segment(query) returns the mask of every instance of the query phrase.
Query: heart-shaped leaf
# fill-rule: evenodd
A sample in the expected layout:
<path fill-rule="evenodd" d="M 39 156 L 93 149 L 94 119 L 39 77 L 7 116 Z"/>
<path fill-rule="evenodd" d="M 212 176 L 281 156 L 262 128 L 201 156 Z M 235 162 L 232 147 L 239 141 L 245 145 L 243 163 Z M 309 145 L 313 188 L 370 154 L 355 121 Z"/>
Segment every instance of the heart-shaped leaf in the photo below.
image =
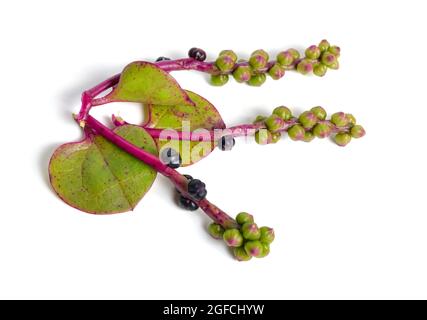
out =
<path fill-rule="evenodd" d="M 146 123 L 142 126 L 146 128 L 168 129 L 172 129 L 183 132 L 190 132 L 194 135 L 202 131 L 211 131 L 215 129 L 224 129 L 225 125 L 218 111 L 209 101 L 197 94 L 187 90 L 186 92 L 195 105 L 194 107 L 183 105 L 170 106 L 160 105 L 147 105 L 148 114 Z M 208 142 L 206 139 L 201 142 L 175 139 L 171 136 L 166 139 L 156 139 L 160 151 L 165 147 L 171 147 L 180 152 L 183 166 L 188 166 L 200 160 L 211 152 L 217 144 L 213 136 Z"/>
<path fill-rule="evenodd" d="M 159 68 L 154 64 L 147 62 L 134 62 L 125 67 L 120 77 L 118 85 L 103 99 L 110 102 L 124 101 L 135 102 L 140 102 L 146 104 L 177 105 L 184 105 L 193 106 L 194 104 L 183 89 L 179 85 L 175 79 L 168 73 Z"/>
<path fill-rule="evenodd" d="M 133 209 L 149 189 L 156 177 L 157 172 L 150 167 L 119 148 L 99 135 L 93 135 L 80 142 L 64 144 L 55 151 L 50 161 L 49 170 L 51 184 L 60 198 L 70 205 L 85 212 L 97 214 L 109 214 L 129 211 Z M 141 127 L 130 125 L 126 125 L 115 129 L 116 133 L 135 145 L 157 156 L 156 144 L 150 135 Z"/>

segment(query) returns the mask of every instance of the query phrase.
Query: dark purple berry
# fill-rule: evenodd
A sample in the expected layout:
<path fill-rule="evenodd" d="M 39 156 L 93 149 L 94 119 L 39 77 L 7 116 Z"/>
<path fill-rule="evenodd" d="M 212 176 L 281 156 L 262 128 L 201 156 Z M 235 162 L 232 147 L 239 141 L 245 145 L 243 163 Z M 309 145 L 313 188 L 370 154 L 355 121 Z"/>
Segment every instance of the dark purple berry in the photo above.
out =
<path fill-rule="evenodd" d="M 206 60 L 206 55 L 205 51 L 199 48 L 194 47 L 189 50 L 188 55 L 189 57 L 199 61 L 203 61 Z"/>
<path fill-rule="evenodd" d="M 220 140 L 218 144 L 218 147 L 223 151 L 231 151 L 235 144 L 235 140 L 234 137 L 229 135 L 230 136 L 223 136 Z"/>
<path fill-rule="evenodd" d="M 171 60 L 171 59 L 166 57 L 160 56 L 162 57 L 158 57 L 156 60 L 156 62 L 165 61 Z"/>
<path fill-rule="evenodd" d="M 197 179 L 192 179 L 188 184 L 188 192 L 193 198 L 197 200 L 201 200 L 205 198 L 207 194 L 206 185 L 201 181 Z"/>
<path fill-rule="evenodd" d="M 184 209 L 186 210 L 193 211 L 197 210 L 199 207 L 196 203 L 191 200 L 180 195 L 178 201 L 179 206 Z"/>
<path fill-rule="evenodd" d="M 160 160 L 166 165 L 171 168 L 175 169 L 180 167 L 182 161 L 179 153 L 175 150 L 171 148 L 165 148 L 161 153 Z"/>
<path fill-rule="evenodd" d="M 182 175 L 188 179 L 186 180 L 193 180 L 193 177 L 190 175 L 186 174 Z"/>

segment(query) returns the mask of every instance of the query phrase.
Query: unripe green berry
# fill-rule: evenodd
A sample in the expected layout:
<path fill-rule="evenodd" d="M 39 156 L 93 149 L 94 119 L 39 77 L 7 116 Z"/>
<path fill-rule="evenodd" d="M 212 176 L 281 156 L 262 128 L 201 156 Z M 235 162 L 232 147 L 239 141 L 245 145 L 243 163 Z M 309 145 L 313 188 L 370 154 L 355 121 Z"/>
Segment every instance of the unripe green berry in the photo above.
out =
<path fill-rule="evenodd" d="M 219 56 L 228 56 L 235 62 L 236 62 L 238 58 L 235 52 L 231 50 L 224 50 L 220 52 Z"/>
<path fill-rule="evenodd" d="M 307 59 L 304 59 L 298 63 L 297 67 L 297 71 L 302 74 L 305 75 L 313 71 L 313 65 L 311 61 Z"/>
<path fill-rule="evenodd" d="M 251 55 L 251 56 L 256 55 L 260 55 L 264 57 L 264 59 L 268 61 L 269 59 L 269 55 L 266 51 L 262 49 L 257 49 L 259 50 L 255 50 Z"/>
<path fill-rule="evenodd" d="M 324 52 L 321 57 L 321 62 L 328 67 L 330 67 L 335 63 L 337 62 L 337 59 L 335 55 L 329 52 Z"/>
<path fill-rule="evenodd" d="M 248 66 L 238 66 L 233 72 L 233 76 L 236 81 L 241 83 L 242 82 L 248 82 L 251 77 L 251 68 Z"/>
<path fill-rule="evenodd" d="M 337 58 L 340 57 L 340 53 L 341 51 L 340 47 L 336 46 L 331 46 L 328 48 L 328 52 L 329 52 L 336 56 Z"/>
<path fill-rule="evenodd" d="M 363 137 L 366 133 L 364 129 L 361 125 L 356 125 L 351 128 L 351 132 L 350 132 L 352 137 L 355 138 L 359 138 Z"/>
<path fill-rule="evenodd" d="M 223 237 L 224 240 L 229 247 L 239 247 L 242 245 L 244 240 L 239 230 L 237 229 L 229 229 L 224 232 Z"/>
<path fill-rule="evenodd" d="M 356 125 L 356 118 L 351 114 L 346 114 L 346 116 L 348 120 L 350 126 L 352 126 Z"/>
<path fill-rule="evenodd" d="M 242 226 L 241 231 L 244 238 L 244 239 L 249 240 L 259 240 L 261 235 L 261 232 L 258 227 L 255 223 L 246 223 Z"/>
<path fill-rule="evenodd" d="M 233 248 L 233 253 L 235 257 L 238 261 L 248 261 L 252 259 L 252 256 L 248 255 L 244 247 L 236 247 L 238 248 Z"/>
<path fill-rule="evenodd" d="M 223 72 L 228 72 L 232 70 L 235 64 L 235 61 L 233 61 L 232 57 L 231 57 L 227 55 L 222 55 L 217 58 L 215 63 L 218 68 Z"/>
<path fill-rule="evenodd" d="M 268 130 L 274 132 L 282 128 L 284 123 L 284 121 L 282 118 L 275 114 L 270 115 L 265 121 L 266 126 Z"/>
<path fill-rule="evenodd" d="M 320 106 L 312 107 L 310 111 L 320 120 L 325 120 L 325 119 L 327 115 L 327 111 L 326 113 L 325 109 Z"/>
<path fill-rule="evenodd" d="M 273 229 L 268 227 L 264 227 L 266 226 L 260 228 L 261 235 L 259 240 L 264 243 L 265 243 L 269 244 L 273 242 L 275 238 L 275 234 Z"/>
<path fill-rule="evenodd" d="M 254 54 L 250 56 L 249 62 L 250 66 L 256 70 L 264 68 L 267 65 L 268 61 L 263 54 Z"/>
<path fill-rule="evenodd" d="M 268 70 L 268 74 L 275 80 L 277 80 L 283 77 L 285 73 L 285 69 L 284 68 L 279 65 L 281 64 L 276 63 Z"/>
<path fill-rule="evenodd" d="M 262 251 L 261 255 L 258 256 L 258 258 L 263 258 L 269 255 L 270 251 L 270 245 L 266 243 L 261 243 L 262 245 Z"/>
<path fill-rule="evenodd" d="M 339 68 L 339 61 L 336 61 L 327 67 L 331 68 L 330 69 L 334 70 L 338 70 Z"/>
<path fill-rule="evenodd" d="M 284 67 L 292 65 L 292 64 L 294 61 L 294 56 L 288 51 L 282 51 L 284 52 L 280 52 L 277 56 L 276 59 L 279 64 Z"/>
<path fill-rule="evenodd" d="M 337 126 L 338 127 L 343 127 L 349 124 L 349 120 L 346 115 L 345 113 L 341 112 L 336 112 L 338 113 L 334 113 L 331 117 L 331 122 Z"/>
<path fill-rule="evenodd" d="M 317 46 L 313 45 L 306 49 L 305 54 L 306 58 L 310 59 L 315 60 L 319 58 L 321 54 L 321 50 Z"/>
<path fill-rule="evenodd" d="M 299 117 L 299 121 L 301 124 L 305 129 L 309 129 L 311 128 L 317 123 L 318 119 L 314 113 L 310 111 L 304 111 Z"/>
<path fill-rule="evenodd" d="M 287 121 L 292 117 L 292 113 L 291 111 L 288 107 L 284 106 L 278 106 L 280 107 L 276 107 L 273 111 L 273 115 L 274 114 L 280 117 L 284 120 Z"/>
<path fill-rule="evenodd" d="M 342 132 L 335 135 L 334 139 L 337 145 L 342 146 L 346 146 L 351 140 L 351 135 L 347 133 Z"/>
<path fill-rule="evenodd" d="M 245 243 L 244 248 L 247 254 L 253 257 L 261 257 L 263 253 L 263 248 L 264 248 L 261 242 L 259 241 L 249 241 Z"/>
<path fill-rule="evenodd" d="M 216 86 L 220 86 L 224 85 L 228 82 L 229 78 L 229 76 L 224 74 L 219 74 L 221 75 L 212 75 L 211 78 L 211 84 Z"/>
<path fill-rule="evenodd" d="M 329 49 L 330 45 L 330 43 L 326 40 L 325 39 L 321 41 L 318 46 L 321 51 L 323 52 Z"/>
<path fill-rule="evenodd" d="M 266 80 L 266 75 L 263 73 L 259 73 L 261 74 L 256 74 L 251 77 L 248 82 L 249 85 L 254 86 L 261 86 Z"/>
<path fill-rule="evenodd" d="M 287 52 L 289 52 L 292 56 L 294 60 L 294 61 L 300 58 L 300 54 L 298 50 L 291 48 L 292 49 L 288 49 Z"/>
<path fill-rule="evenodd" d="M 211 236 L 216 239 L 222 239 L 223 237 L 224 232 L 225 232 L 224 228 L 220 225 L 215 223 L 211 223 L 208 228 L 208 231 Z"/>
<path fill-rule="evenodd" d="M 267 117 L 259 115 L 258 115 L 254 121 L 253 122 L 254 124 L 258 123 L 263 122 L 267 119 Z"/>
<path fill-rule="evenodd" d="M 318 123 L 313 129 L 313 134 L 318 138 L 322 139 L 328 137 L 331 133 L 331 128 L 329 124 L 325 123 Z"/>
<path fill-rule="evenodd" d="M 254 221 L 254 219 L 252 215 L 248 213 L 244 212 L 241 212 L 236 216 L 236 220 L 238 224 L 242 225 L 246 223 L 253 223 Z"/>
<path fill-rule="evenodd" d="M 271 141 L 272 143 L 276 143 L 280 140 L 281 136 L 281 132 L 275 132 L 271 133 Z"/>
<path fill-rule="evenodd" d="M 303 140 L 305 142 L 310 142 L 315 138 L 313 133 L 309 131 L 306 131 L 304 135 Z"/>
<path fill-rule="evenodd" d="M 263 145 L 265 145 L 271 143 L 272 139 L 272 135 L 271 132 L 266 129 L 259 129 L 255 134 L 255 140 L 258 144 Z"/>
<path fill-rule="evenodd" d="M 316 76 L 323 77 L 327 72 L 327 66 L 321 63 L 315 63 L 313 67 L 313 72 Z"/>
<path fill-rule="evenodd" d="M 302 140 L 303 140 L 305 133 L 305 132 L 304 128 L 300 125 L 297 124 L 288 129 L 288 134 L 291 139 L 295 141 Z"/>

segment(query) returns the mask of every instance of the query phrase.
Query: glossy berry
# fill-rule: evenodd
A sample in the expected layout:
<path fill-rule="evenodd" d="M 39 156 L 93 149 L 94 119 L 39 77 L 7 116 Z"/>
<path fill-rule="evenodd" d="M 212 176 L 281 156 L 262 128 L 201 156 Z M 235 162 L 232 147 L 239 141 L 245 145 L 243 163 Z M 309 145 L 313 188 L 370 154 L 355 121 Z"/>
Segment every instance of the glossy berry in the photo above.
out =
<path fill-rule="evenodd" d="M 256 55 L 260 55 L 264 57 L 264 59 L 268 61 L 269 59 L 269 55 L 266 51 L 262 49 L 257 49 L 259 50 L 255 50 L 251 55 L 251 56 Z"/>
<path fill-rule="evenodd" d="M 284 68 L 279 65 L 281 64 L 276 63 L 268 70 L 268 74 L 270 75 L 272 79 L 277 80 L 283 77 L 285 73 L 285 69 Z"/>
<path fill-rule="evenodd" d="M 314 113 L 310 111 L 304 111 L 299 117 L 299 121 L 302 126 L 306 129 L 310 129 L 311 128 L 317 123 L 318 119 Z"/>
<path fill-rule="evenodd" d="M 330 45 L 330 43 L 326 40 L 322 40 L 319 44 L 318 46 L 321 52 L 327 51 L 329 49 Z"/>
<path fill-rule="evenodd" d="M 284 121 L 282 118 L 275 114 L 270 115 L 265 121 L 265 124 L 268 130 L 273 132 L 277 131 L 283 127 Z"/>
<path fill-rule="evenodd" d="M 240 83 L 243 82 L 248 82 L 251 77 L 251 68 L 248 66 L 238 66 L 233 72 L 233 76 L 236 81 Z"/>
<path fill-rule="evenodd" d="M 312 45 L 305 50 L 305 54 L 306 58 L 313 60 L 315 60 L 319 58 L 321 54 L 321 52 L 320 48 L 314 45 Z"/>
<path fill-rule="evenodd" d="M 306 131 L 302 140 L 302 141 L 306 142 L 310 142 L 315 138 L 314 134 L 310 131 Z"/>
<path fill-rule="evenodd" d="M 283 120 L 288 121 L 292 117 L 292 113 L 290 109 L 288 107 L 284 106 L 278 106 L 280 107 L 276 107 L 273 111 L 273 115 L 274 114 L 282 118 Z"/>
<path fill-rule="evenodd" d="M 327 113 L 325 109 L 320 106 L 315 106 L 317 107 L 313 107 L 310 111 L 320 120 L 325 120 L 327 115 Z"/>
<path fill-rule="evenodd" d="M 350 126 L 352 126 L 356 125 L 356 118 L 351 114 L 346 114 L 346 116 L 348 120 Z"/>
<path fill-rule="evenodd" d="M 257 257 L 259 258 L 263 258 L 269 255 L 270 251 L 270 245 L 266 243 L 261 243 L 262 245 L 262 253 Z"/>
<path fill-rule="evenodd" d="M 264 243 L 270 244 L 274 241 L 275 237 L 275 234 L 273 229 L 268 227 L 261 227 L 260 230 L 261 235 L 259 240 Z"/>
<path fill-rule="evenodd" d="M 335 55 L 329 52 L 326 52 L 322 54 L 321 61 L 323 64 L 329 67 L 333 66 L 337 61 L 337 59 Z"/>
<path fill-rule="evenodd" d="M 249 240 L 259 240 L 261 236 L 261 232 L 258 227 L 255 223 L 246 223 L 242 226 L 241 230 L 242 236 L 243 234 L 244 239 Z"/>
<path fill-rule="evenodd" d="M 225 231 L 223 235 L 223 239 L 229 247 L 241 247 L 244 241 L 243 237 L 238 229 L 229 229 Z"/>
<path fill-rule="evenodd" d="M 226 55 L 222 55 L 218 57 L 215 62 L 216 66 L 223 72 L 228 72 L 232 70 L 234 66 L 235 62 L 230 56 Z"/>
<path fill-rule="evenodd" d="M 189 50 L 188 55 L 189 57 L 199 61 L 203 61 L 206 60 L 206 55 L 205 51 L 199 48 L 194 47 Z"/>
<path fill-rule="evenodd" d="M 223 151 L 231 151 L 235 144 L 235 140 L 233 136 L 229 135 L 227 136 L 222 136 L 218 143 L 218 147 Z"/>
<path fill-rule="evenodd" d="M 156 62 L 165 61 L 171 60 L 171 59 L 166 57 L 160 56 L 162 57 L 158 57 L 156 60 Z"/>
<path fill-rule="evenodd" d="M 328 52 L 329 52 L 336 56 L 337 58 L 340 57 L 341 50 L 340 47 L 336 46 L 331 46 L 328 48 Z"/>
<path fill-rule="evenodd" d="M 183 197 L 185 196 L 179 195 L 178 202 L 179 206 L 182 208 L 186 210 L 193 211 L 197 210 L 199 207 L 195 202 L 190 199 Z"/>
<path fill-rule="evenodd" d="M 361 125 L 356 125 L 352 127 L 350 132 L 352 137 L 355 138 L 359 138 L 363 137 L 366 133 L 364 129 Z"/>
<path fill-rule="evenodd" d="M 318 138 L 322 139 L 328 137 L 331 133 L 331 126 L 327 123 L 318 123 L 312 130 L 314 135 Z"/>
<path fill-rule="evenodd" d="M 334 113 L 331 117 L 331 122 L 337 126 L 338 127 L 344 127 L 348 125 L 349 124 L 349 120 L 346 115 L 345 113 L 341 112 L 336 112 L 338 113 Z"/>
<path fill-rule="evenodd" d="M 193 180 L 193 177 L 190 175 L 186 174 L 182 175 L 188 179 L 186 180 Z"/>
<path fill-rule="evenodd" d="M 228 82 L 229 78 L 229 76 L 225 74 L 222 74 L 218 75 L 212 75 L 211 78 L 211 84 L 215 85 L 216 86 L 220 86 L 224 85 Z"/>
<path fill-rule="evenodd" d="M 236 220 L 238 224 L 242 225 L 246 223 L 253 223 L 254 221 L 254 219 L 252 215 L 248 213 L 244 212 L 241 212 L 236 216 Z"/>
<path fill-rule="evenodd" d="M 249 60 L 249 63 L 252 68 L 256 70 L 264 68 L 267 65 L 268 61 L 264 55 L 263 54 L 255 53 L 256 54 L 252 54 Z"/>
<path fill-rule="evenodd" d="M 224 50 L 220 52 L 219 56 L 227 56 L 231 58 L 233 62 L 236 62 L 238 58 L 235 52 L 231 50 Z"/>
<path fill-rule="evenodd" d="M 304 128 L 300 125 L 297 124 L 288 129 L 288 134 L 291 139 L 295 141 L 303 140 L 304 138 L 305 132 Z"/>
<path fill-rule="evenodd" d="M 254 86 L 261 86 L 266 80 L 266 75 L 263 73 L 259 74 L 256 74 L 252 76 L 248 82 L 249 85 Z"/>
<path fill-rule="evenodd" d="M 207 194 L 206 186 L 203 182 L 198 179 L 193 179 L 189 181 L 188 186 L 188 192 L 193 198 L 197 200 L 201 200 L 205 198 Z"/>
<path fill-rule="evenodd" d="M 255 134 L 255 140 L 257 144 L 264 145 L 269 144 L 272 140 L 272 136 L 271 132 L 265 129 L 259 129 Z"/>
<path fill-rule="evenodd" d="M 298 50 L 291 48 L 292 49 L 288 49 L 287 52 L 289 52 L 292 56 L 294 60 L 298 60 L 300 58 L 300 54 Z"/>
<path fill-rule="evenodd" d="M 253 120 L 253 124 L 264 122 L 267 118 L 267 117 L 259 115 L 258 115 L 254 121 Z"/>
<path fill-rule="evenodd" d="M 224 232 L 225 232 L 224 228 L 220 225 L 215 223 L 211 223 L 208 228 L 208 231 L 211 236 L 216 239 L 222 239 L 223 237 Z"/>
<path fill-rule="evenodd" d="M 263 253 L 263 246 L 261 242 L 259 241 L 249 241 L 245 243 L 244 247 L 247 254 L 253 257 L 261 257 Z"/>
<path fill-rule="evenodd" d="M 284 52 L 280 52 L 277 56 L 276 59 L 279 64 L 284 67 L 292 65 L 292 64 L 294 61 L 294 56 L 288 51 L 282 51 Z"/>
<path fill-rule="evenodd" d="M 248 261 L 252 259 L 252 257 L 251 256 L 247 254 L 246 250 L 242 247 L 236 247 L 238 248 L 233 248 L 233 253 L 235 257 L 238 261 Z"/>
<path fill-rule="evenodd" d="M 169 167 L 175 169 L 180 167 L 181 165 L 182 160 L 179 153 L 174 149 L 170 148 L 165 148 L 167 149 L 163 149 L 160 156 L 160 160 Z"/>
<path fill-rule="evenodd" d="M 321 63 L 315 63 L 313 67 L 313 74 L 314 74 L 319 77 L 323 77 L 327 72 L 328 67 Z"/>
<path fill-rule="evenodd" d="M 339 68 L 339 62 L 338 60 L 336 61 L 330 65 L 328 67 L 333 70 L 338 70 Z"/>
<path fill-rule="evenodd" d="M 297 67 L 297 71 L 302 74 L 305 75 L 313 71 L 313 66 L 312 62 L 306 59 L 304 59 L 298 63 Z"/>
<path fill-rule="evenodd" d="M 280 140 L 282 135 L 281 136 L 281 132 L 274 132 L 272 133 L 271 134 L 271 141 L 272 143 L 276 143 Z"/>
<path fill-rule="evenodd" d="M 342 146 L 346 146 L 351 140 L 351 135 L 347 133 L 339 133 L 335 135 L 334 139 L 337 145 Z"/>

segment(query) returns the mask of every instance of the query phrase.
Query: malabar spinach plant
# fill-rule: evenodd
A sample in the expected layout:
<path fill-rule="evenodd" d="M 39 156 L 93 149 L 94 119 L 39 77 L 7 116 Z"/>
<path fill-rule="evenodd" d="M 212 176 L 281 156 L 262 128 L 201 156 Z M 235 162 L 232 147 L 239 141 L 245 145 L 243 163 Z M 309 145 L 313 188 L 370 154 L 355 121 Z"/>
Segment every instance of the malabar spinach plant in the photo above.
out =
<path fill-rule="evenodd" d="M 321 139 L 331 136 L 339 146 L 344 146 L 354 138 L 361 138 L 365 133 L 363 127 L 357 124 L 354 116 L 342 112 L 334 113 L 328 120 L 326 111 L 319 105 L 296 116 L 286 106 L 279 106 L 268 116 L 257 116 L 253 123 L 227 127 L 217 109 L 207 100 L 194 92 L 182 89 L 169 72 L 181 70 L 196 70 L 209 74 L 213 85 L 225 85 L 231 76 L 238 82 L 254 86 L 261 86 L 268 76 L 276 80 L 284 76 L 287 71 L 294 70 L 302 74 L 312 73 L 321 77 L 330 69 L 339 69 L 340 48 L 322 40 L 319 45 L 307 47 L 304 58 L 294 48 L 279 53 L 275 60 L 270 60 L 268 53 L 263 50 L 255 50 L 248 60 L 240 60 L 232 50 L 223 50 L 214 62 L 206 62 L 206 52 L 197 48 L 190 49 L 188 58 L 173 60 L 163 57 L 158 58 L 155 62 L 139 61 L 131 63 L 121 72 L 83 93 L 80 112 L 73 116 L 84 132 L 83 141 L 64 144 L 55 151 L 50 161 L 49 170 L 51 185 L 61 199 L 74 208 L 93 214 L 111 214 L 132 211 L 150 188 L 158 173 L 168 178 L 176 188 L 178 203 L 182 208 L 193 211 L 200 208 L 214 221 L 207 229 L 215 239 L 223 239 L 240 261 L 267 256 L 275 236 L 272 228 L 258 226 L 250 213 L 242 212 L 233 218 L 206 199 L 207 192 L 205 183 L 188 175 L 182 175 L 175 169 L 193 164 L 206 156 L 216 147 L 222 150 L 232 150 L 236 137 L 252 135 L 260 145 L 277 143 L 286 132 L 292 140 L 308 142 L 316 137 Z M 91 108 L 111 102 L 138 102 L 143 104 L 146 113 L 145 122 L 141 125 L 134 125 L 117 116 L 112 117 L 113 128 L 108 127 L 90 115 Z"/>

